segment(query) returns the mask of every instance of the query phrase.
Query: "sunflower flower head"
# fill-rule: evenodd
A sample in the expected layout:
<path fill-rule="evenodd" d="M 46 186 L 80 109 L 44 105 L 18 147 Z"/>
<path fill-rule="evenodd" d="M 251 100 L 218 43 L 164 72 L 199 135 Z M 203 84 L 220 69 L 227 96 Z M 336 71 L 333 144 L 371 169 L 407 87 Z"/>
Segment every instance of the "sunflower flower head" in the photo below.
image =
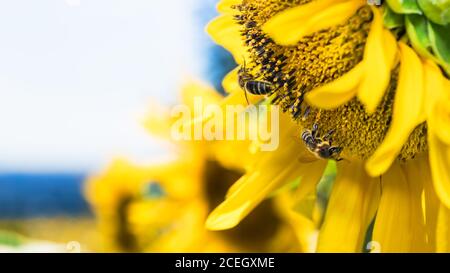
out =
<path fill-rule="evenodd" d="M 400 39 L 404 33 L 398 30 L 390 32 L 383 25 L 383 10 L 389 7 L 376 8 L 361 0 L 345 1 L 315 0 L 275 1 L 243 0 L 245 1 L 222 1 L 219 7 L 223 15 L 210 23 L 208 30 L 214 39 L 232 52 L 238 63 L 251 67 L 253 75 L 270 82 L 276 86 L 276 90 L 270 97 L 272 103 L 278 104 L 298 122 L 301 128 L 311 128 L 313 124 L 318 123 L 322 133 L 334 130 L 334 141 L 337 146 L 343 147 L 346 157 L 366 160 L 371 156 L 384 140 L 396 112 L 394 105 L 397 89 L 406 89 L 412 86 L 405 86 L 407 77 L 414 77 L 419 82 L 422 77 L 420 60 L 415 53 L 408 54 L 409 46 L 400 47 Z M 426 123 L 415 121 L 413 128 L 406 128 L 408 133 L 396 155 L 398 160 L 409 160 L 427 151 Z M 233 27 L 239 34 L 234 33 L 234 45 L 225 42 L 231 35 L 226 33 L 224 29 L 231 31 Z M 407 94 L 421 98 L 421 94 Z"/>

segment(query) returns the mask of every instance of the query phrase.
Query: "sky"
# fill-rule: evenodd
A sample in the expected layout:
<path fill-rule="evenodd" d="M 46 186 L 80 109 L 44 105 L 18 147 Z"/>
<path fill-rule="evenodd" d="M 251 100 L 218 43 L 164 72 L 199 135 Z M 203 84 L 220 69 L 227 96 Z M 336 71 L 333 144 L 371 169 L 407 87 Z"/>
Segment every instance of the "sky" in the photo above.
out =
<path fill-rule="evenodd" d="M 196 75 L 199 70 L 194 52 L 192 7 L 195 0 L 29 0 L 0 1 L 0 171 L 88 171 L 100 168 L 117 155 L 143 160 L 157 160 L 166 154 L 163 146 L 148 135 L 139 122 L 146 112 L 151 101 L 156 100 L 164 104 L 174 103 L 178 86 L 185 75 Z"/>

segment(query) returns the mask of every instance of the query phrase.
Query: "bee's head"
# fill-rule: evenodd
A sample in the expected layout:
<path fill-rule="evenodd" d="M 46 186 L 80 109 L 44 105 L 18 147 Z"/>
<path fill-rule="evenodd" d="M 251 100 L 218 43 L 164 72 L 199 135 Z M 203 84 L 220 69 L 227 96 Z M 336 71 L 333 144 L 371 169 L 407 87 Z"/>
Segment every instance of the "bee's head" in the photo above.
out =
<path fill-rule="evenodd" d="M 330 147 L 331 146 L 327 143 L 321 143 L 317 145 L 317 151 L 318 155 L 322 158 L 330 158 L 332 156 L 333 152 Z"/>
<path fill-rule="evenodd" d="M 339 153 L 342 151 L 342 147 L 331 147 L 329 143 L 330 142 L 323 142 L 317 145 L 317 152 L 320 157 L 325 158 L 334 158 L 338 157 Z"/>

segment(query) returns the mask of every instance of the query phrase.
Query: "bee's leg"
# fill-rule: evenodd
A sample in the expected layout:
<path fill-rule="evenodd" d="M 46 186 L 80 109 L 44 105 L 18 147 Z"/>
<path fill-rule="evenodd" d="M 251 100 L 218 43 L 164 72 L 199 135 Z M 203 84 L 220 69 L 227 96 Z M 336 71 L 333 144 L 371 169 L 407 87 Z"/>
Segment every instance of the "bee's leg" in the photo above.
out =
<path fill-rule="evenodd" d="M 318 124 L 316 123 L 314 123 L 313 126 L 311 133 L 312 133 L 312 136 L 315 140 L 316 138 L 316 136 L 318 132 Z"/>
<path fill-rule="evenodd" d="M 322 137 L 324 140 L 329 140 L 331 144 L 331 138 L 330 140 L 331 135 L 336 131 L 333 129 L 329 131 L 327 131 L 329 132 Z"/>
<path fill-rule="evenodd" d="M 338 147 L 334 146 L 332 147 L 331 148 L 330 146 L 329 151 L 331 155 L 338 154 L 344 149 L 342 147 Z M 339 161 L 343 160 L 343 158 L 339 157 L 335 158 L 333 158 L 337 161 Z"/>
<path fill-rule="evenodd" d="M 242 88 L 244 92 L 245 100 L 246 98 L 247 105 L 250 105 L 248 98 L 247 91 L 247 89 L 244 84 L 244 88 Z"/>
<path fill-rule="evenodd" d="M 293 106 L 292 105 L 291 110 L 293 118 L 295 118 L 296 119 L 300 114 L 301 113 L 301 109 L 297 107 Z"/>
<path fill-rule="evenodd" d="M 341 147 L 334 146 L 329 148 L 330 153 L 334 154 L 338 154 L 344 149 Z"/>
<path fill-rule="evenodd" d="M 306 106 L 305 111 L 302 118 L 302 122 L 303 120 L 304 122 L 309 115 L 311 108 L 308 106 Z"/>

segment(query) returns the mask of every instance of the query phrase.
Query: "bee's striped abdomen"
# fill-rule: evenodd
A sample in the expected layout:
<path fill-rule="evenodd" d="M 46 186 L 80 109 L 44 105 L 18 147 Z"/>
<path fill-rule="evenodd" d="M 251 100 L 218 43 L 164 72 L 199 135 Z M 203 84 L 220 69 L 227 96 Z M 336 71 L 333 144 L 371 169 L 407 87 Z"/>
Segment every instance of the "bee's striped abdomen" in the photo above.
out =
<path fill-rule="evenodd" d="M 249 81 L 245 82 L 245 89 L 250 93 L 256 95 L 266 95 L 272 92 L 272 84 L 267 82 L 251 80 L 252 81 Z"/>
<path fill-rule="evenodd" d="M 302 134 L 302 136 L 301 136 L 303 141 L 310 149 L 314 149 L 316 145 L 316 142 L 314 138 L 309 130 L 305 130 Z"/>

